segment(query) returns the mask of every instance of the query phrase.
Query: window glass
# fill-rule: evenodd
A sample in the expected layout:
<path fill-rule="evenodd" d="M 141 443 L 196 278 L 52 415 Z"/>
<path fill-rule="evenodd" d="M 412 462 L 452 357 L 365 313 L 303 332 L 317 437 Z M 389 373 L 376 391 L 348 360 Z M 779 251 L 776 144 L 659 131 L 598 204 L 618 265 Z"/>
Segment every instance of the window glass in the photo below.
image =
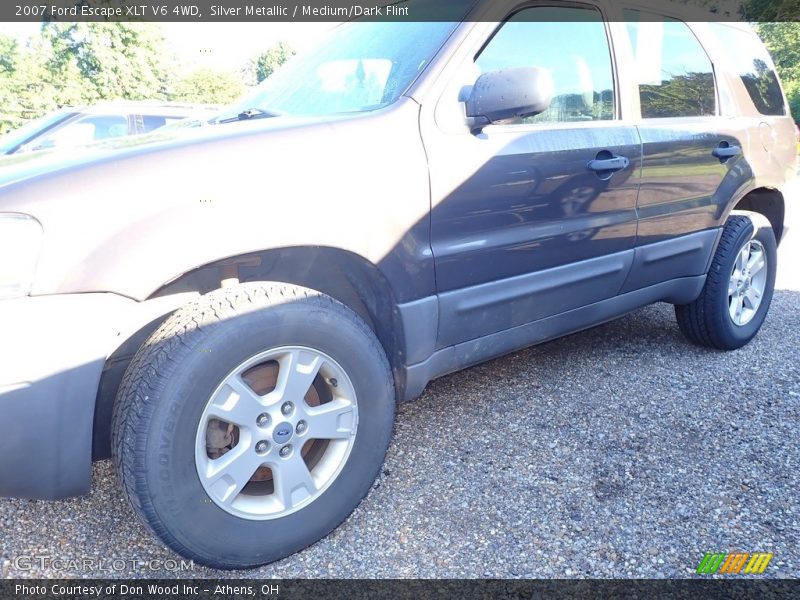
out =
<path fill-rule="evenodd" d="M 649 118 L 711 116 L 716 114 L 716 96 L 714 76 L 711 62 L 700 43 L 685 23 L 665 17 L 661 18 L 626 9 L 625 18 L 633 47 L 640 94 L 642 117 Z"/>
<path fill-rule="evenodd" d="M 771 58 L 767 50 L 758 38 L 751 32 L 732 27 L 721 23 L 714 23 L 712 26 L 722 45 L 729 48 L 736 48 L 736 52 L 729 53 L 729 57 L 749 94 L 755 106 L 760 113 L 766 115 L 786 115 L 783 97 L 777 75 Z"/>
<path fill-rule="evenodd" d="M 494 70 L 524 67 L 539 67 L 549 70 L 555 85 L 553 99 L 549 109 L 538 115 L 518 121 L 524 123 L 561 122 L 608 120 L 614 119 L 614 89 L 613 72 L 606 30 L 600 12 L 592 8 L 560 7 L 535 7 L 520 11 L 502 25 L 475 61 L 480 74 Z"/>
<path fill-rule="evenodd" d="M 169 120 L 163 116 L 149 115 L 136 115 L 137 130 L 141 133 L 147 133 L 164 126 L 168 122 L 172 122 L 172 119 Z"/>
<path fill-rule="evenodd" d="M 35 133 L 40 135 L 55 126 L 60 122 L 75 115 L 69 109 L 57 111 L 27 122 L 17 129 L 10 132 L 0 138 L 0 154 L 19 150 L 24 151 L 24 145 L 22 149 L 18 148 L 27 140 L 32 139 L 35 143 Z"/>
<path fill-rule="evenodd" d="M 457 24 L 450 22 L 386 22 L 352 21 L 335 28 L 319 45 L 305 53 L 295 56 L 221 116 L 222 120 L 248 109 L 259 109 L 280 114 L 311 116 L 374 110 L 395 102 L 429 63 Z"/>
<path fill-rule="evenodd" d="M 102 115 L 100 116 L 89 116 L 81 118 L 55 130 L 43 139 L 33 141 L 29 149 L 32 150 L 83 145 L 100 140 L 123 136 L 128 134 L 127 116 L 115 115 Z"/>

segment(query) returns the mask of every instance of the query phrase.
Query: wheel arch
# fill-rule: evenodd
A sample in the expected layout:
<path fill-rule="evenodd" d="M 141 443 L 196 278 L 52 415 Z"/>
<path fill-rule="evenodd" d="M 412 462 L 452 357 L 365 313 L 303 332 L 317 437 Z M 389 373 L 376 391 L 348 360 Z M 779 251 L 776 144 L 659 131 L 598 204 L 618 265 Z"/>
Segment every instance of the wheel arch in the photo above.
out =
<path fill-rule="evenodd" d="M 774 188 L 764 187 L 760 187 L 749 191 L 743 196 L 731 204 L 727 217 L 732 210 L 743 210 L 755 212 L 763 215 L 770 222 L 777 242 L 780 243 L 784 231 L 785 203 L 783 195 L 780 191 Z"/>
<path fill-rule="evenodd" d="M 273 249 L 225 258 L 196 268 L 165 283 L 152 293 L 148 300 L 190 292 L 204 294 L 228 285 L 237 283 L 270 281 L 298 285 L 312 289 L 332 297 L 348 307 L 361 317 L 374 332 L 385 352 L 393 373 L 397 398 L 404 397 L 405 385 L 406 341 L 401 313 L 398 309 L 395 295 L 388 280 L 374 264 L 351 252 L 329 247 L 309 247 L 305 246 Z M 110 457 L 110 428 L 113 405 L 124 372 L 131 359 L 141 345 L 172 312 L 148 323 L 127 339 L 106 361 L 96 400 L 93 433 L 93 460 Z"/>

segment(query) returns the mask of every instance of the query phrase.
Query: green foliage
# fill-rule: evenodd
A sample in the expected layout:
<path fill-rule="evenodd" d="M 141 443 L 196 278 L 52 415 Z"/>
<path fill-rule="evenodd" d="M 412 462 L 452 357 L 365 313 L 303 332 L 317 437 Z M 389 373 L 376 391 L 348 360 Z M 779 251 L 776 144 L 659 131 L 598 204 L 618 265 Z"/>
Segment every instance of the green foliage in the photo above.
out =
<path fill-rule="evenodd" d="M 753 22 L 757 22 L 763 24 L 774 24 L 779 21 L 785 24 L 794 21 L 800 21 L 800 4 L 795 0 L 745 0 L 740 13 L 743 19 Z"/>
<path fill-rule="evenodd" d="M 792 80 L 784 83 L 784 89 L 788 100 L 791 113 L 795 121 L 796 122 L 800 123 L 800 80 Z"/>
<path fill-rule="evenodd" d="M 27 47 L 22 47 L 5 37 L 0 43 L 3 49 L 3 68 L 0 72 L 0 132 L 4 132 L 20 125 L 27 120 L 41 115 L 58 106 L 54 87 L 50 82 L 50 74 L 45 66 L 40 45 L 31 44 Z"/>
<path fill-rule="evenodd" d="M 14 73 L 19 56 L 16 41 L 8 36 L 0 35 L 0 132 L 10 129 L 18 124 L 18 117 L 14 108 L 16 101 L 14 95 Z"/>
<path fill-rule="evenodd" d="M 251 60 L 246 70 L 245 75 L 251 79 L 253 83 L 260 83 L 268 77 L 279 67 L 296 53 L 293 49 L 283 42 L 279 42 Z"/>
<path fill-rule="evenodd" d="M 42 25 L 41 33 L 22 45 L 11 37 L 0 35 L 0 134 L 19 126 L 26 120 L 40 116 L 63 106 L 89 105 L 100 101 L 117 99 L 136 100 L 170 100 L 222 104 L 229 103 L 244 92 L 244 83 L 234 74 L 208 69 L 197 70 L 181 77 L 176 72 L 176 61 L 167 53 L 160 27 L 155 24 L 122 22 L 118 23 L 98 22 L 87 23 L 49 22 Z M 272 63 L 265 61 L 264 68 L 292 52 L 283 45 L 272 57 Z"/>
<path fill-rule="evenodd" d="M 60 82 L 66 82 L 66 86 L 77 78 L 81 84 L 83 102 L 93 102 L 98 100 L 122 98 L 133 100 L 144 99 L 164 99 L 167 94 L 167 87 L 171 74 L 164 58 L 164 40 L 159 28 L 151 24 L 131 23 L 46 23 L 42 29 L 42 39 L 50 47 L 49 68 Z"/>
<path fill-rule="evenodd" d="M 770 52 L 781 77 L 788 79 L 800 79 L 800 22 L 782 22 L 778 23 L 759 23 L 755 29 L 766 45 Z"/>
<path fill-rule="evenodd" d="M 199 69 L 189 74 L 178 81 L 170 97 L 173 100 L 201 103 L 228 104 L 244 93 L 244 83 L 237 77 L 231 73 L 209 69 Z"/>
<path fill-rule="evenodd" d="M 9 36 L 0 34 L 0 77 L 7 76 L 14 70 L 18 52 L 16 40 Z"/>
<path fill-rule="evenodd" d="M 49 23 L 42 24 L 41 35 L 33 38 L 23 48 L 7 36 L 0 38 L 0 103 L 0 133 L 20 125 L 25 120 L 39 116 L 62 106 L 91 104 L 102 100 L 119 99 L 164 99 L 168 97 L 168 84 L 173 78 L 170 66 L 172 62 L 164 55 L 164 42 L 158 25 L 135 23 Z"/>
<path fill-rule="evenodd" d="M 773 22 L 769 23 L 760 23 L 756 26 L 756 30 L 768 48 L 781 78 L 793 117 L 796 121 L 800 122 L 800 22 Z"/>

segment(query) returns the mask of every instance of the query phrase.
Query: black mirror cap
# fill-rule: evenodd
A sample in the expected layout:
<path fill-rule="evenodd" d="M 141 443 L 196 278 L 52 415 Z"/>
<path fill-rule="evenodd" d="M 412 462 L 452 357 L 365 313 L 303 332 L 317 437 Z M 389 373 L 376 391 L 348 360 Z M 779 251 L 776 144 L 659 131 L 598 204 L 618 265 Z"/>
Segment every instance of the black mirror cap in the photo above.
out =
<path fill-rule="evenodd" d="M 548 70 L 538 67 L 522 67 L 487 72 L 478 77 L 466 102 L 466 113 L 474 130 L 489 124 L 532 116 L 547 110 L 552 100 L 554 85 L 552 77 Z"/>

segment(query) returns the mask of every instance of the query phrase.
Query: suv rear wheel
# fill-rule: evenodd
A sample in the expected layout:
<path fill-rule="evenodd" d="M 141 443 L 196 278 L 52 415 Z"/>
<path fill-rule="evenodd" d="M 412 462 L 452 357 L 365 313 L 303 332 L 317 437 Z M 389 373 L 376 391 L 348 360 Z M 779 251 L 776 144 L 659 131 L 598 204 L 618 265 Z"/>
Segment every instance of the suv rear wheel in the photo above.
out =
<path fill-rule="evenodd" d="M 382 463 L 392 432 L 395 398 L 391 371 L 379 341 L 360 317 L 339 302 L 311 290 L 283 284 L 248 284 L 217 290 L 175 313 L 143 344 L 126 372 L 117 400 L 113 422 L 113 456 L 126 494 L 138 517 L 173 550 L 204 565 L 223 568 L 247 568 L 277 560 L 316 542 L 340 524 L 367 493 Z"/>
<path fill-rule="evenodd" d="M 742 347 L 754 337 L 765 320 L 773 295 L 777 263 L 777 246 L 773 231 L 769 223 L 761 214 L 738 212 L 730 217 L 725 226 L 702 292 L 694 302 L 675 306 L 676 317 L 681 330 L 687 338 L 696 344 L 724 350 L 732 350 Z"/>

